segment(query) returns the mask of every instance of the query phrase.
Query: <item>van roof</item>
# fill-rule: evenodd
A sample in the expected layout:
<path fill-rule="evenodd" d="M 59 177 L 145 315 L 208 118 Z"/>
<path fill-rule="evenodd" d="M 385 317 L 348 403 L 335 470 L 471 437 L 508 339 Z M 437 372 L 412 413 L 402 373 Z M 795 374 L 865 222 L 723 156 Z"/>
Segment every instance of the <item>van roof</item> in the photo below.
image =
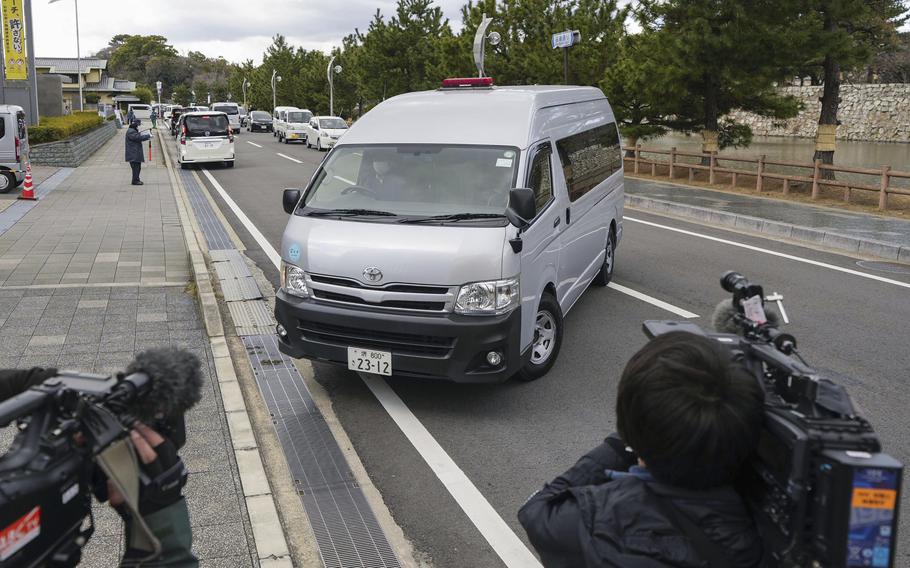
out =
<path fill-rule="evenodd" d="M 596 100 L 607 100 L 599 88 L 555 85 L 551 86 L 528 86 L 442 89 L 404 94 L 386 100 L 367 113 L 353 125 L 340 144 L 401 143 L 463 144 L 467 143 L 524 147 L 530 142 L 531 130 L 537 111 L 549 107 Z"/>
<path fill-rule="evenodd" d="M 0 104 L 0 112 L 9 113 L 24 112 L 23 107 L 16 105 L 4 104 Z"/>

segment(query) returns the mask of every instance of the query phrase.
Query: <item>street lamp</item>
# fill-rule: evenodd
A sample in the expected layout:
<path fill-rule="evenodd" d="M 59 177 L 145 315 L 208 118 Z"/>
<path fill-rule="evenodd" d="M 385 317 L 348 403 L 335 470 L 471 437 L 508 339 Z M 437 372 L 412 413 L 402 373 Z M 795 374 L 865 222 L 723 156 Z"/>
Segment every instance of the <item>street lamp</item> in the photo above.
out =
<path fill-rule="evenodd" d="M 83 111 L 83 93 L 81 75 L 81 55 L 79 27 L 78 6 L 78 0 L 74 0 L 77 49 L 77 79 L 79 94 L 79 110 Z M 52 4 L 61 0 L 49 0 L 49 4 Z"/>
<path fill-rule="evenodd" d="M 484 77 L 485 45 L 487 41 L 493 46 L 498 45 L 501 41 L 501 36 L 498 32 L 494 31 L 489 34 L 485 33 L 493 19 L 483 14 L 481 22 L 476 32 L 473 47 L 473 52 L 475 64 L 478 70 L 479 77 Z"/>
<path fill-rule="evenodd" d="M 327 67 L 327 76 L 329 84 L 330 94 L 330 104 L 329 115 L 334 117 L 333 102 L 333 81 L 334 75 L 342 72 L 342 67 L 339 65 L 333 65 L 335 60 L 335 56 L 332 56 Z"/>
<path fill-rule="evenodd" d="M 244 108 L 248 111 L 249 107 L 247 105 L 247 89 L 250 85 L 250 84 L 247 78 L 244 78 L 242 83 L 243 99 L 243 104 Z"/>
<path fill-rule="evenodd" d="M 277 83 L 281 81 L 281 76 L 277 74 L 277 70 L 273 70 L 271 81 L 271 86 L 273 94 L 273 113 L 276 106 L 276 91 Z"/>

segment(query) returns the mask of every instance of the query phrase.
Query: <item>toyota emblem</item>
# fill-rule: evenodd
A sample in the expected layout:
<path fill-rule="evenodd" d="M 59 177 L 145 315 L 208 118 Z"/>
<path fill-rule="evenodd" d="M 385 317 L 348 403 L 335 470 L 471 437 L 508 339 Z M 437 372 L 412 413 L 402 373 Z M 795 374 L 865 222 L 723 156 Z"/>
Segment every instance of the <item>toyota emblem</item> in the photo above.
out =
<path fill-rule="evenodd" d="M 382 279 L 383 275 L 380 269 L 373 267 L 368 267 L 363 270 L 363 275 L 366 280 L 370 282 L 378 282 Z"/>

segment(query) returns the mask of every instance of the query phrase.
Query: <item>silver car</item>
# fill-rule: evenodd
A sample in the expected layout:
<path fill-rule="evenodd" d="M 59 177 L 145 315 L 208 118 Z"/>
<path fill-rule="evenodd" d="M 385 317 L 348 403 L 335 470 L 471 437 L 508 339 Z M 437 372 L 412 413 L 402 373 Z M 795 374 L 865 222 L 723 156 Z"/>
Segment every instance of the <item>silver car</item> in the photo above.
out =
<path fill-rule="evenodd" d="M 355 123 L 325 159 L 305 190 L 285 189 L 284 207 L 291 215 L 281 242 L 281 286 L 275 308 L 281 349 L 290 356 L 334 363 L 361 372 L 465 382 L 496 382 L 514 377 L 529 381 L 545 375 L 557 359 L 563 335 L 564 317 L 591 283 L 606 285 L 612 278 L 616 248 L 622 235 L 624 185 L 620 140 L 613 111 L 599 88 L 546 86 L 498 88 L 474 80 L 449 83 L 437 91 L 406 94 L 386 100 Z"/>
<path fill-rule="evenodd" d="M 7 193 L 19 185 L 24 181 L 29 148 L 26 118 L 23 107 L 12 105 L 0 105 L 0 193 Z"/>

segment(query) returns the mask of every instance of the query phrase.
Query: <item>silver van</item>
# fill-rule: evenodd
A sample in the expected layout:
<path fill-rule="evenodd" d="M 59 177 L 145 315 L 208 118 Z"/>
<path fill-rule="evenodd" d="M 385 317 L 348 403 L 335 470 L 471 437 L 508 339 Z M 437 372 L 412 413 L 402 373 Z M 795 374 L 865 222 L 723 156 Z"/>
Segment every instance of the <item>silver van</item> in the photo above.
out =
<path fill-rule="evenodd" d="M 22 183 L 25 178 L 29 147 L 26 116 L 22 107 L 13 105 L 0 105 L 0 193 L 7 193 Z"/>
<path fill-rule="evenodd" d="M 614 115 L 605 95 L 597 88 L 555 86 L 491 87 L 481 79 L 446 81 L 440 90 L 402 95 L 383 102 L 358 120 L 327 156 L 304 190 L 285 189 L 284 208 L 291 216 L 281 240 L 281 286 L 275 306 L 281 350 L 288 355 L 342 365 L 356 371 L 428 379 L 446 379 L 461 382 L 494 382 L 508 379 L 533 380 L 545 374 L 555 362 L 562 342 L 564 316 L 591 283 L 606 285 L 612 277 L 616 248 L 622 235 L 624 185 L 620 140 Z"/>

